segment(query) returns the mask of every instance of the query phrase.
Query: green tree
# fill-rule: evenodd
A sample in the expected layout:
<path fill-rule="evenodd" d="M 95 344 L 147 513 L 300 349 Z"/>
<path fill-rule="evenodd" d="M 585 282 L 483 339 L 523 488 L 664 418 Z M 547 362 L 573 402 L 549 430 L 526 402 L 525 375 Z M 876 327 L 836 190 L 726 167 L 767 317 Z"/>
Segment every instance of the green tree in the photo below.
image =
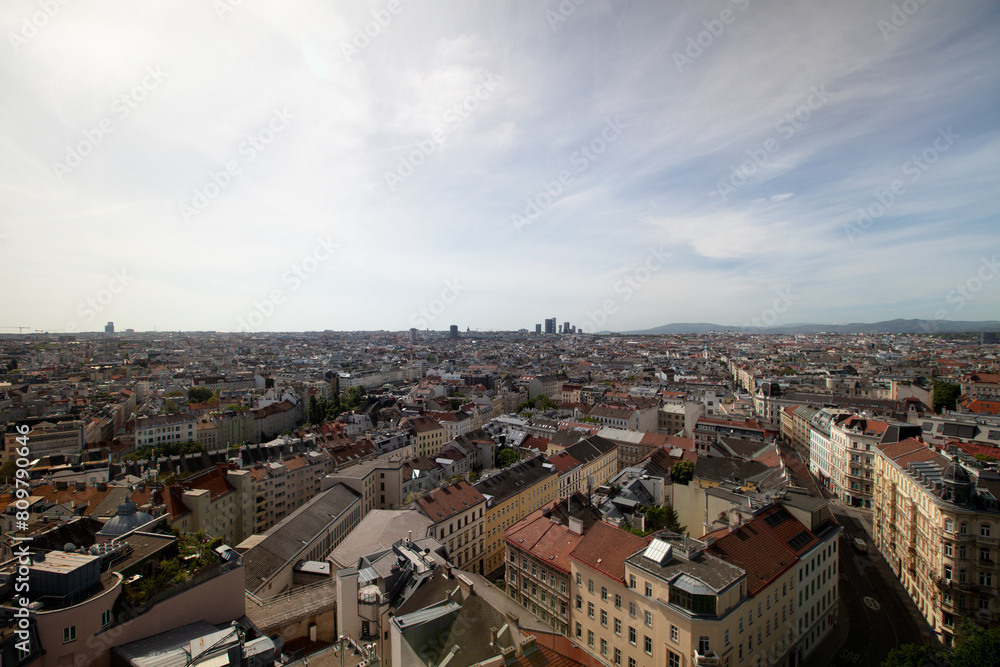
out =
<path fill-rule="evenodd" d="M 929 658 L 935 653 L 931 647 L 926 645 L 905 644 L 890 651 L 882 663 L 882 667 L 926 667 Z"/>
<path fill-rule="evenodd" d="M 578 421 L 582 423 L 601 424 L 600 420 L 594 417 L 590 416 L 583 416 Z"/>
<path fill-rule="evenodd" d="M 213 391 L 207 387 L 193 386 L 188 389 L 187 395 L 190 402 L 200 403 L 205 402 L 211 399 L 213 395 Z"/>
<path fill-rule="evenodd" d="M 955 647 L 947 661 L 948 667 L 981 667 L 987 665 L 1000 665 L 1000 628 L 984 629 L 967 620 L 960 628 Z"/>
<path fill-rule="evenodd" d="M 673 482 L 679 484 L 686 485 L 693 479 L 695 464 L 691 461 L 679 461 L 671 467 L 671 477 Z"/>
<path fill-rule="evenodd" d="M 16 463 L 13 459 L 4 463 L 0 468 L 0 480 L 4 483 L 12 483 L 17 469 Z"/>
<path fill-rule="evenodd" d="M 933 398 L 934 408 L 937 413 L 941 413 L 943 409 L 953 410 L 956 408 L 957 400 L 961 392 L 960 385 L 943 381 L 934 381 Z"/>
<path fill-rule="evenodd" d="M 516 450 L 512 448 L 502 448 L 497 455 L 497 468 L 505 468 L 515 463 L 520 460 L 520 453 Z"/>

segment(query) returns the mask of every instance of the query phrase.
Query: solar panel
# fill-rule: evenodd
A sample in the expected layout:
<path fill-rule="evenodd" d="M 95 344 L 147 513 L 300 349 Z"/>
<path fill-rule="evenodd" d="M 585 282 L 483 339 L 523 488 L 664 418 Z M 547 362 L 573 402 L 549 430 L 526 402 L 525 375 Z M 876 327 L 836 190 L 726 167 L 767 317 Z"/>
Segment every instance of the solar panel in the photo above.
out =
<path fill-rule="evenodd" d="M 643 555 L 647 558 L 661 566 L 670 561 L 672 549 L 671 545 L 659 539 L 654 539 L 646 548 Z"/>

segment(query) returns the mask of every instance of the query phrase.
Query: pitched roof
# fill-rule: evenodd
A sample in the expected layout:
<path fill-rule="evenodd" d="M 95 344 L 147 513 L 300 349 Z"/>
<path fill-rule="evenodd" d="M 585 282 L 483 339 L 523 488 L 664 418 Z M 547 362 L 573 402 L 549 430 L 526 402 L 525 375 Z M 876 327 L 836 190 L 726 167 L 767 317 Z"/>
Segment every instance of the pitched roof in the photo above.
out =
<path fill-rule="evenodd" d="M 449 486 L 435 490 L 417 500 L 420 509 L 435 523 L 446 520 L 469 509 L 474 506 L 485 501 L 485 497 L 473 486 L 464 479 Z"/>
<path fill-rule="evenodd" d="M 776 578 L 793 566 L 798 560 L 797 556 L 791 548 L 765 529 L 759 519 L 754 519 L 717 540 L 707 548 L 707 552 L 737 566 L 746 571 L 747 575 L 748 594 L 752 596 L 764 589 Z M 806 529 L 793 517 L 784 521 L 794 522 L 801 531 Z"/>
<path fill-rule="evenodd" d="M 624 582 L 625 569 L 624 564 L 625 559 L 644 547 L 649 542 L 648 538 L 638 536 L 604 522 L 599 522 L 589 529 L 571 554 L 571 558 L 618 581 Z"/>

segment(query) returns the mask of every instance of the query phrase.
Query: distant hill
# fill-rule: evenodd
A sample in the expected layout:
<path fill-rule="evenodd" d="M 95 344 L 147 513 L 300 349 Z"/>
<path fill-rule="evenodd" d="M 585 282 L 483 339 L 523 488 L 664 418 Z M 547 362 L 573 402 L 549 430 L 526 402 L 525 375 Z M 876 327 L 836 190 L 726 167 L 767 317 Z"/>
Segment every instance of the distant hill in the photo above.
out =
<path fill-rule="evenodd" d="M 720 325 L 708 323 L 673 323 L 649 329 L 623 332 L 628 334 L 643 335 L 703 334 L 711 332 L 736 332 L 778 334 L 813 334 L 823 332 L 847 334 L 881 333 L 900 334 L 925 333 L 948 333 L 994 331 L 1000 331 L 1000 321 L 964 321 L 905 319 L 895 319 L 873 323 L 853 323 L 841 325 L 829 324 L 794 324 L 763 328 Z"/>

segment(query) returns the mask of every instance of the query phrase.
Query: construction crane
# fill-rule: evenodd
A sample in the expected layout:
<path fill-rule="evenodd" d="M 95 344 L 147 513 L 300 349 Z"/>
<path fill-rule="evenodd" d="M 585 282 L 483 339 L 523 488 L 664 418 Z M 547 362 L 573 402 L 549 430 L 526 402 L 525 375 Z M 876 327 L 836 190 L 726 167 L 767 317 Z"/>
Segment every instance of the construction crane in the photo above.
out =
<path fill-rule="evenodd" d="M 19 334 L 22 333 L 26 329 L 30 330 L 32 328 L 28 326 L 0 326 L 0 328 L 7 329 L 17 329 L 19 330 Z"/>

